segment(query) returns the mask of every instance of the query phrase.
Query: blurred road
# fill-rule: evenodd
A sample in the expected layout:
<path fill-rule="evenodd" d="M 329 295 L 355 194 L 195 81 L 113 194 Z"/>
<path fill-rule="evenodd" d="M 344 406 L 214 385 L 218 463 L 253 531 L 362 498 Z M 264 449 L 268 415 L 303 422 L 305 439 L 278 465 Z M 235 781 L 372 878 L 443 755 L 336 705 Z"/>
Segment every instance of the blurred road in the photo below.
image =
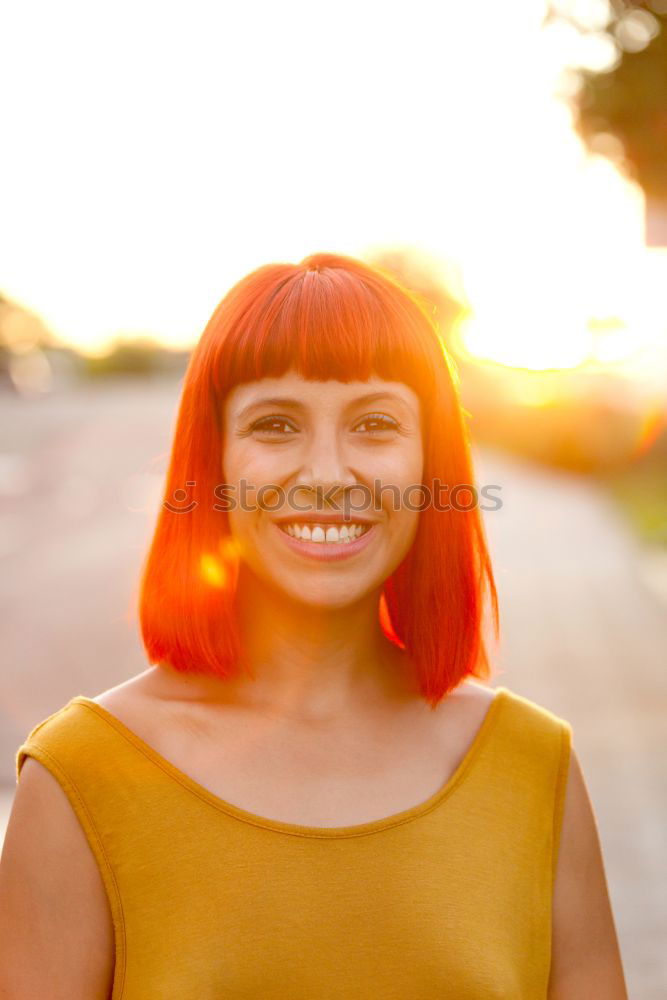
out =
<path fill-rule="evenodd" d="M 487 514 L 486 524 L 500 593 L 502 640 L 495 663 L 504 671 L 498 681 L 545 706 L 573 724 L 574 741 L 596 814 L 631 1000 L 664 1000 L 667 984 L 667 794 L 667 604 L 659 599 L 659 587 L 647 588 L 644 558 L 605 495 L 576 477 L 539 470 L 503 456 L 483 454 L 477 460 L 477 481 L 502 485 L 503 509 Z"/>
<path fill-rule="evenodd" d="M 488 514 L 486 520 L 500 593 L 503 638 L 495 658 L 499 668 L 494 680 L 568 718 L 596 812 L 630 994 L 633 1000 L 663 1000 L 667 978 L 667 896 L 665 892 L 667 847 L 667 734 L 667 609 L 643 583 L 636 547 L 603 494 L 576 477 L 539 470 L 498 454 L 482 453 L 477 458 L 477 481 L 501 486 L 502 509 Z M 4 662 L 0 679 L 0 820 L 2 833 L 14 790 L 14 752 L 30 728 L 78 693 L 92 695 L 146 668 L 133 608 L 136 582 L 159 500 L 180 389 L 179 382 L 138 380 L 59 391 L 38 401 L 0 394 L 0 551 L 5 567 L 0 583 Z"/>

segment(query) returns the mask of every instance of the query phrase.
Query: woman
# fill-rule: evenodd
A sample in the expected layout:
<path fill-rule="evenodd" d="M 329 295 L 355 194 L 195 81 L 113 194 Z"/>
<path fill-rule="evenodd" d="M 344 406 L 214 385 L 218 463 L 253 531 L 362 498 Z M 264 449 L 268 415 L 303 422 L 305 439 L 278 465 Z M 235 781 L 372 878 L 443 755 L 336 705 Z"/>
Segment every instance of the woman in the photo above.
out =
<path fill-rule="evenodd" d="M 13 997 L 207 1000 L 214 997 L 307 1000 L 379 998 L 625 998 L 625 987 L 595 822 L 567 722 L 507 689 L 486 687 L 490 672 L 481 636 L 485 603 L 495 613 L 495 589 L 472 483 L 469 451 L 452 369 L 426 307 L 389 275 L 349 258 L 319 253 L 296 265 L 267 265 L 240 281 L 218 306 L 191 358 L 184 385 L 163 504 L 141 583 L 140 616 L 149 669 L 92 699 L 80 695 L 35 727 L 17 752 L 17 791 L 2 863 L 0 994 Z"/>

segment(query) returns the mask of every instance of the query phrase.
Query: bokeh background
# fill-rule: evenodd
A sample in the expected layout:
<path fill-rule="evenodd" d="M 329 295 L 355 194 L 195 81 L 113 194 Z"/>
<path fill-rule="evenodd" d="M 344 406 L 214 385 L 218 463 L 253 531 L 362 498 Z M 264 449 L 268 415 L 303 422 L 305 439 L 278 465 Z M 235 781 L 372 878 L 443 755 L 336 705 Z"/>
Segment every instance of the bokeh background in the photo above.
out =
<path fill-rule="evenodd" d="M 29 729 L 76 694 L 94 695 L 146 668 L 134 611 L 138 574 L 158 508 L 182 379 L 189 352 L 217 302 L 240 277 L 264 263 L 325 251 L 352 254 L 392 270 L 429 301 L 458 368 L 481 483 L 500 485 L 503 507 L 485 516 L 500 592 L 502 637 L 495 656 L 495 679 L 570 720 L 597 816 L 630 995 L 636 1000 L 659 1000 L 667 989 L 667 802 L 667 1 L 572 0 L 471 4 L 461 2 L 247 3 L 38 3 L 26 0 L 3 11 L 0 191 L 0 525 L 2 641 L 0 684 L 1 835 L 15 789 L 14 753 Z"/>

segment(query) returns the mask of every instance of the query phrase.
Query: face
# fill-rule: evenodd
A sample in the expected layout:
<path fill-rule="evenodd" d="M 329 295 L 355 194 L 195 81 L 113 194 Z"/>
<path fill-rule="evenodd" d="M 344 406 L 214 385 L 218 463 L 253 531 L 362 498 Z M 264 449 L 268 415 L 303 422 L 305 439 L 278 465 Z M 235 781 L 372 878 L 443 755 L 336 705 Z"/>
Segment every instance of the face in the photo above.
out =
<path fill-rule="evenodd" d="M 242 560 L 264 581 L 300 603 L 334 608 L 348 605 L 380 587 L 405 557 L 416 535 L 419 513 L 404 504 L 406 494 L 414 507 L 421 501 L 419 491 L 404 492 L 422 482 L 423 460 L 420 403 L 414 391 L 405 384 L 374 378 L 366 382 L 306 381 L 294 372 L 282 376 L 239 385 L 227 396 L 224 417 L 223 475 L 237 506 L 228 512 L 231 531 L 239 545 Z M 244 479 L 247 501 L 240 505 Z"/>

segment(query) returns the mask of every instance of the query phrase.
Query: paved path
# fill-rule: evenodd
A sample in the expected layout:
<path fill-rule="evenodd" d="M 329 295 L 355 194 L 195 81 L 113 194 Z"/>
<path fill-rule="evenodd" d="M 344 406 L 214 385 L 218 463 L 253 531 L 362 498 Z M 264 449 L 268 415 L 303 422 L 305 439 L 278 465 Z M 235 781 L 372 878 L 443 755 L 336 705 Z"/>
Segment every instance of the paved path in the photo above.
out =
<path fill-rule="evenodd" d="M 657 1000 L 667 994 L 667 952 L 664 945 L 667 934 L 667 725 L 667 606 L 644 584 L 639 551 L 604 494 L 573 476 L 544 472 L 505 457 L 486 454 L 478 462 L 478 480 L 503 485 L 504 508 L 487 515 L 486 523 L 500 589 L 503 638 L 497 661 L 504 673 L 499 681 L 565 717 L 573 726 L 574 740 L 597 816 L 631 1000 Z"/>
<path fill-rule="evenodd" d="M 642 582 L 635 547 L 604 496 L 575 477 L 547 472 L 486 452 L 478 458 L 478 481 L 502 486 L 503 508 L 486 516 L 500 592 L 503 640 L 495 658 L 500 668 L 495 680 L 549 708 L 572 723 L 575 741 L 598 818 L 611 893 L 632 1000 L 663 999 L 667 982 L 666 804 L 667 610 Z M 0 682 L 0 797 L 0 830 L 14 792 L 14 751 L 30 727 L 78 693 L 94 694 L 146 668 L 133 613 L 134 588 L 159 496 L 179 391 L 178 382 L 138 382 L 64 392 L 33 402 L 0 395 L 0 480 L 4 485 L 0 545 L 5 569 L 0 584 L 4 661 Z"/>

